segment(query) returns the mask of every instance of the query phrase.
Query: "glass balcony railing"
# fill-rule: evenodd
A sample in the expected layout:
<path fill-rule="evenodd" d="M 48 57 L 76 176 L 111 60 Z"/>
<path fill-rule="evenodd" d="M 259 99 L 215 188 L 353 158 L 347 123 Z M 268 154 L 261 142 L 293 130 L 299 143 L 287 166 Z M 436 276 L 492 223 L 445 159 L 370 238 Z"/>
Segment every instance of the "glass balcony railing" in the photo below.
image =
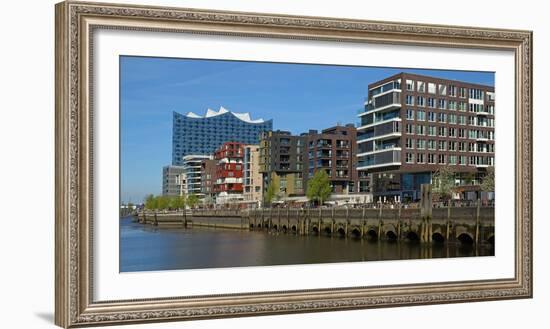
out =
<path fill-rule="evenodd" d="M 372 110 L 374 110 L 388 106 L 394 104 L 399 104 L 400 106 L 401 100 L 401 93 L 399 92 L 392 92 L 372 99 Z"/>
<path fill-rule="evenodd" d="M 397 150 L 388 150 L 390 151 L 377 153 L 365 156 L 359 157 L 358 165 L 358 169 L 361 169 L 363 167 L 377 166 L 390 165 L 397 165 L 401 163 L 401 151 Z"/>

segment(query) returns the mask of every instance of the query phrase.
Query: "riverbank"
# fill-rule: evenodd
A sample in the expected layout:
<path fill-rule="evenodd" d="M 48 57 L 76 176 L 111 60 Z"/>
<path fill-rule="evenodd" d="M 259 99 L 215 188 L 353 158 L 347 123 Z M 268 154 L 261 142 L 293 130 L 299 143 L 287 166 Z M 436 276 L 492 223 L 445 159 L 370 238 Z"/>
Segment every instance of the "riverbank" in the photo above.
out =
<path fill-rule="evenodd" d="M 429 243 L 459 242 L 467 244 L 494 244 L 494 207 L 469 207 L 433 208 L 429 216 L 423 216 L 419 208 L 339 209 L 332 208 L 302 209 L 277 208 L 248 210 L 198 210 L 183 212 L 140 212 L 137 218 L 138 222 L 157 226 L 202 227 L 214 227 L 247 230 L 263 230 L 300 235 L 323 235 L 373 240 L 416 240 Z"/>

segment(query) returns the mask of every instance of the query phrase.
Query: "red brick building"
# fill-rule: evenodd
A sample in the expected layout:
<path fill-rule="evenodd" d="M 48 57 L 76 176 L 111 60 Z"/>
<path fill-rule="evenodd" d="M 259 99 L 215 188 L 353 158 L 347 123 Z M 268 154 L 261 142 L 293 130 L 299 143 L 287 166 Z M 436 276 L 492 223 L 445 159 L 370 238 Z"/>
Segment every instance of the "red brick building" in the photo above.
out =
<path fill-rule="evenodd" d="M 238 200 L 243 198 L 243 170 L 244 144 L 236 142 L 227 142 L 223 144 L 215 151 L 214 158 L 217 162 L 216 169 L 216 181 L 214 187 L 214 191 L 217 195 L 217 203 L 224 203 L 230 200 Z"/>

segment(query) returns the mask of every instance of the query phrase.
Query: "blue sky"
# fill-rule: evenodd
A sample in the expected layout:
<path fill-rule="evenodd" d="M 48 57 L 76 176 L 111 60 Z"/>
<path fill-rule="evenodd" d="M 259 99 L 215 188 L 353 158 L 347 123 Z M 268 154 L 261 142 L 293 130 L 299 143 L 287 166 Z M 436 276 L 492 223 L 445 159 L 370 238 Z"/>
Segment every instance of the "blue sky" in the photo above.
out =
<path fill-rule="evenodd" d="M 358 123 L 356 115 L 367 95 L 367 86 L 371 83 L 402 71 L 489 85 L 494 85 L 494 72 L 476 72 L 320 65 L 179 59 L 121 56 L 120 61 L 121 183 L 121 202 L 141 202 L 147 193 L 161 194 L 162 167 L 171 163 L 172 110 L 184 114 L 190 111 L 203 115 L 208 107 L 217 110 L 221 106 L 236 112 L 249 112 L 253 118 L 273 119 L 274 129 L 288 130 L 296 134 L 312 129 L 323 129 L 337 124 Z"/>

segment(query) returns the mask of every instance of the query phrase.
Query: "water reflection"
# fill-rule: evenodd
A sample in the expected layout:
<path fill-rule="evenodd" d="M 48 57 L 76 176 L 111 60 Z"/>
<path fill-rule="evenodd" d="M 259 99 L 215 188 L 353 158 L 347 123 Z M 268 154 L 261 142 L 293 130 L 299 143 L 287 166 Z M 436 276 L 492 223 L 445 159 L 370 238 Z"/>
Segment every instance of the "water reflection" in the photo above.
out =
<path fill-rule="evenodd" d="M 182 228 L 163 228 L 135 223 L 129 218 L 122 218 L 120 222 L 120 272 L 135 271 L 210 268 L 273 265 L 303 264 L 343 262 L 460 257 L 489 256 L 494 255 L 494 248 L 490 245 L 475 246 L 450 243 L 421 244 L 417 242 L 395 241 L 376 241 L 352 238 L 328 237 L 323 234 L 319 235 L 299 236 L 292 234 L 201 228 L 186 229 Z"/>

